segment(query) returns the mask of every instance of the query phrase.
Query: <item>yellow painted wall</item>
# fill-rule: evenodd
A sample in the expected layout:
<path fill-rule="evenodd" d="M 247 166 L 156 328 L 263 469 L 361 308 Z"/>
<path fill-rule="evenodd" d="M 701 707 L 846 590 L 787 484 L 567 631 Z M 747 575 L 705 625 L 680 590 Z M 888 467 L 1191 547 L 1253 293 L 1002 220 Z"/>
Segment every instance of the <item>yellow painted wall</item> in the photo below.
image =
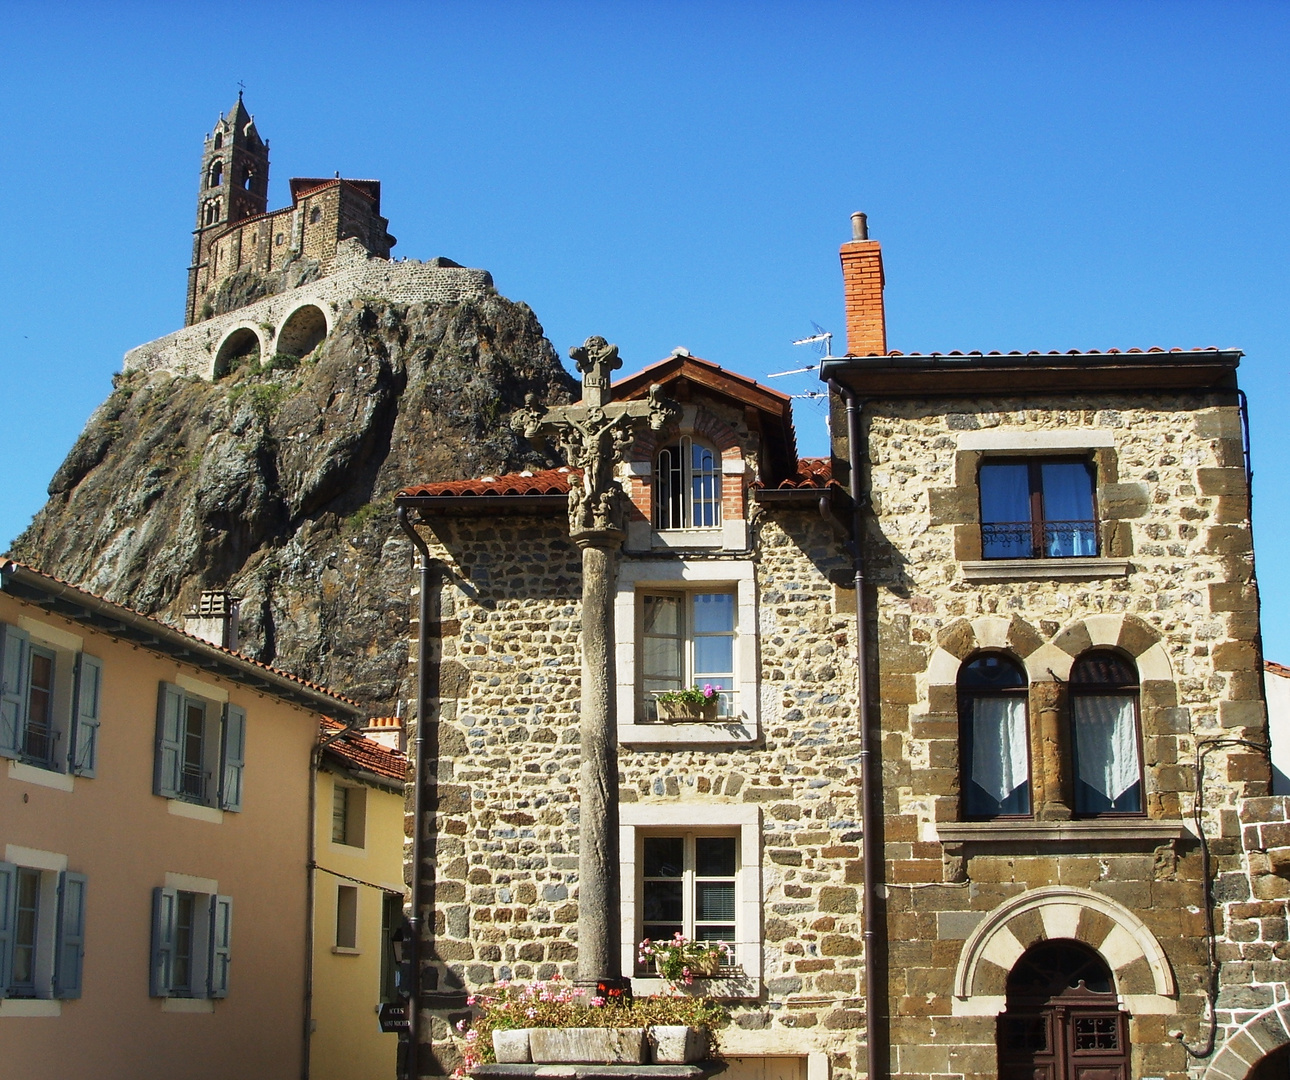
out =
<path fill-rule="evenodd" d="M 390 1080 L 394 1077 L 398 1036 L 380 1032 L 375 1009 L 380 999 L 382 893 L 376 888 L 359 884 L 356 952 L 336 951 L 338 886 L 352 886 L 356 883 L 319 870 L 316 876 L 314 1020 L 311 1059 L 313 1080 Z M 333 843 L 332 815 L 334 785 L 358 786 L 354 780 L 324 769 L 318 773 L 317 824 L 317 861 L 320 867 L 402 893 L 404 822 L 403 795 L 372 786 L 360 786 L 367 799 L 364 847 Z"/>
<path fill-rule="evenodd" d="M 0 759 L 0 857 L 13 846 L 65 854 L 68 869 L 87 874 L 83 996 L 59 1003 L 58 1017 L 5 1016 L 14 1003 L 0 1004 L 0 1073 L 33 1079 L 70 1076 L 170 1080 L 231 1080 L 253 1075 L 259 1080 L 298 1080 L 302 1054 L 309 762 L 318 718 L 304 710 L 86 628 L 0 593 L 0 621 L 34 620 L 84 639 L 84 651 L 103 660 L 97 777 L 76 777 L 70 792 L 15 778 L 12 763 Z M 158 684 L 182 676 L 203 682 L 247 710 L 243 812 L 225 812 L 220 823 L 175 815 L 171 801 L 152 794 Z M 167 872 L 211 879 L 234 900 L 230 992 L 207 1013 L 175 1013 L 149 994 L 152 889 L 164 885 Z"/>

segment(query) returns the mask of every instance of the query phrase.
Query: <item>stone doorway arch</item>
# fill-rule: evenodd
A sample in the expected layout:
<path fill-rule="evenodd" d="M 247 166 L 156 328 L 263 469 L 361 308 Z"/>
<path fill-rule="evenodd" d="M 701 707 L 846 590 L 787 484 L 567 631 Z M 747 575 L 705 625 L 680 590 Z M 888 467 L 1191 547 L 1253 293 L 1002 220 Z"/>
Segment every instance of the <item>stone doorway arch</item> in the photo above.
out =
<path fill-rule="evenodd" d="M 274 352 L 297 359 L 306 356 L 321 343 L 330 331 L 328 319 L 324 308 L 315 303 L 305 303 L 294 309 L 281 323 L 275 343 Z"/>
<path fill-rule="evenodd" d="M 1285 1077 L 1290 1066 L 1290 1001 L 1261 1012 L 1230 1034 L 1203 1074 L 1203 1080 L 1278 1080 Z"/>

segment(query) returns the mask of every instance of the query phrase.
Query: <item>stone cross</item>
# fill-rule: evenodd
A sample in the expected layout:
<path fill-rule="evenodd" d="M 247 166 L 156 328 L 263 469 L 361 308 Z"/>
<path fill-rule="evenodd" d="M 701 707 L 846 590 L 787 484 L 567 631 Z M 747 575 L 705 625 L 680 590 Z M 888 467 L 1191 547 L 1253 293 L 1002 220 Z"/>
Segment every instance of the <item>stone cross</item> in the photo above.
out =
<path fill-rule="evenodd" d="M 578 982 L 584 984 L 620 977 L 620 924 L 618 787 L 613 612 L 617 554 L 625 536 L 627 497 L 613 474 L 645 426 L 657 432 L 679 417 L 680 409 L 653 384 L 645 401 L 612 402 L 609 374 L 623 365 L 616 346 L 595 335 L 569 351 L 583 375 L 583 398 L 575 404 L 541 410 L 531 394 L 511 425 L 536 444 L 549 437 L 563 450 L 572 473 L 568 505 L 570 536 L 582 550 L 582 595 L 579 812 Z"/>

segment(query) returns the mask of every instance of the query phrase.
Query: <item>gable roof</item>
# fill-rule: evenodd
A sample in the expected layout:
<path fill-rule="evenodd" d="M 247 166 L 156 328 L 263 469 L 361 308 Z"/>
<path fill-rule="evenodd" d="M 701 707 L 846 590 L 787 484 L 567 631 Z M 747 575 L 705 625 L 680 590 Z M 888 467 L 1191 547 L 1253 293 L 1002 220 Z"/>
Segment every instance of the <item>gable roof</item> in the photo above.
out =
<path fill-rule="evenodd" d="M 0 564 L 0 591 L 36 605 L 54 614 L 83 624 L 115 638 L 133 642 L 157 654 L 171 658 L 297 706 L 345 722 L 364 717 L 365 709 L 358 703 L 310 681 L 237 652 L 213 644 L 168 625 L 155 618 L 117 604 L 9 559 Z"/>
<path fill-rule="evenodd" d="M 401 790 L 407 778 L 407 756 L 357 732 L 349 732 L 324 745 L 323 756 L 331 763 L 362 778 L 365 773 L 382 786 L 392 790 Z M 344 730 L 344 725 L 325 719 L 320 726 L 320 736 L 324 738 L 335 735 Z"/>
<path fill-rule="evenodd" d="M 290 178 L 289 184 L 293 208 L 301 197 L 323 188 L 343 185 L 354 190 L 369 200 L 373 205 L 374 212 L 379 214 L 380 200 L 380 180 L 347 179 L 338 177 L 326 178 L 298 178 Z"/>
<path fill-rule="evenodd" d="M 685 382 L 714 395 L 726 397 L 745 408 L 745 416 L 750 428 L 762 438 L 762 471 L 774 485 L 795 472 L 798 458 L 791 408 L 791 399 L 788 395 L 761 385 L 751 378 L 726 370 L 714 363 L 677 349 L 671 356 L 613 384 L 612 393 L 614 400 L 630 400 L 646 398 L 651 385 L 658 384 L 669 397 L 678 397 L 677 384 Z"/>

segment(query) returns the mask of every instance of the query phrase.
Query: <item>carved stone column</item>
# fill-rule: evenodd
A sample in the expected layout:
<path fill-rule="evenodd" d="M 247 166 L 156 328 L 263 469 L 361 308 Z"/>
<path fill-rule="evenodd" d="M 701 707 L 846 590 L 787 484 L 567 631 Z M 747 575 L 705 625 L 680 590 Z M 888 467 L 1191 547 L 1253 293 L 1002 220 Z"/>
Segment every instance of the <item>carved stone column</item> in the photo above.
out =
<path fill-rule="evenodd" d="M 658 431 L 680 414 L 679 407 L 662 397 L 659 386 L 651 386 L 648 400 L 618 403 L 610 401 L 610 373 L 622 365 L 616 347 L 596 336 L 569 352 L 583 374 L 583 398 L 577 404 L 540 411 L 531 398 L 512 423 L 534 442 L 550 436 L 560 445 L 574 470 L 568 503 L 570 535 L 582 550 L 582 662 L 579 793 L 578 982 L 586 984 L 620 977 L 621 946 L 620 919 L 618 786 L 613 605 L 617 576 L 617 556 L 625 536 L 626 496 L 613 473 L 644 425 Z"/>

